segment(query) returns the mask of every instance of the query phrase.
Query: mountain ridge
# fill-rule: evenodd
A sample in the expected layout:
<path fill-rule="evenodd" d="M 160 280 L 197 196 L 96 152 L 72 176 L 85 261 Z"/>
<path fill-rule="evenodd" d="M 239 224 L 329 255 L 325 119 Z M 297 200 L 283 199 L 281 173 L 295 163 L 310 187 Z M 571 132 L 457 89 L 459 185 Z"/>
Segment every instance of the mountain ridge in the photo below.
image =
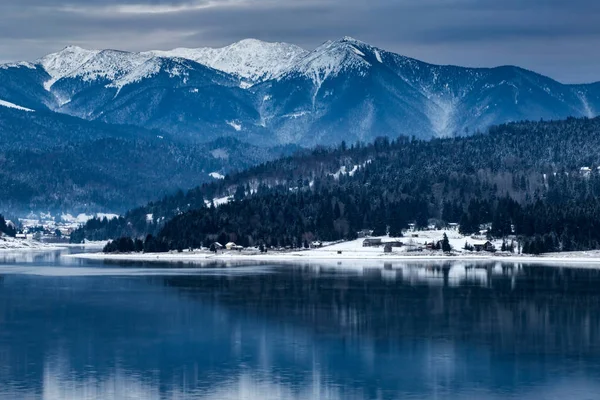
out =
<path fill-rule="evenodd" d="M 401 135 L 423 138 L 458 136 L 486 130 L 493 125 L 520 120 L 559 119 L 570 117 L 596 117 L 600 109 L 600 83 L 569 85 L 516 66 L 477 68 L 432 64 L 391 52 L 350 37 L 326 42 L 310 52 L 292 44 L 264 42 L 250 38 L 221 48 L 176 49 L 165 51 L 127 52 L 116 50 L 87 50 L 73 45 L 45 56 L 34 63 L 6 64 L 0 68 L 0 99 L 34 110 L 43 108 L 89 120 L 98 120 L 112 124 L 129 124 L 148 129 L 160 130 L 192 142 L 206 142 L 216 138 L 234 136 L 240 140 L 265 146 L 293 144 L 308 147 L 316 145 L 335 145 L 340 142 L 371 141 L 380 136 L 397 137 Z"/>

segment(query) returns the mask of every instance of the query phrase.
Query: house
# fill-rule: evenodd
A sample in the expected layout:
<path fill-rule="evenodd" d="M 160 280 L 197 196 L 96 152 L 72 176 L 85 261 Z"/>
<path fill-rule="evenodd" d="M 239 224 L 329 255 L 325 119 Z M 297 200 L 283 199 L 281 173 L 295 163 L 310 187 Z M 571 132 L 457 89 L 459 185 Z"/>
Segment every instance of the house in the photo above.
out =
<path fill-rule="evenodd" d="M 423 247 L 421 245 L 415 244 L 410 244 L 410 243 L 406 245 L 406 252 L 421 252 L 423 251 Z"/>
<path fill-rule="evenodd" d="M 311 241 L 310 247 L 313 248 L 319 248 L 323 247 L 323 245 L 321 241 L 313 241 L 312 243 Z"/>
<path fill-rule="evenodd" d="M 22 233 L 17 233 L 15 237 L 15 238 L 20 239 L 27 239 L 27 235 Z"/>
<path fill-rule="evenodd" d="M 220 250 L 224 248 L 224 247 L 221 243 L 217 242 L 215 242 L 211 244 L 210 248 L 212 249 L 214 248 L 216 250 Z"/>
<path fill-rule="evenodd" d="M 240 251 L 244 249 L 244 247 L 242 246 L 237 245 L 233 242 L 230 242 L 225 245 L 226 250 L 233 251 L 231 250 L 235 250 Z"/>
<path fill-rule="evenodd" d="M 495 252 L 496 250 L 494 245 L 489 241 L 484 241 L 486 242 L 477 242 L 473 243 L 473 248 L 478 252 L 484 251 L 489 252 Z"/>
<path fill-rule="evenodd" d="M 392 245 L 391 243 L 387 243 L 386 245 L 385 243 L 384 249 L 384 253 L 392 253 Z"/>
<path fill-rule="evenodd" d="M 368 238 L 363 241 L 363 247 L 377 247 L 382 245 L 382 239 L 380 238 Z"/>
<path fill-rule="evenodd" d="M 404 245 L 403 242 L 395 240 L 396 241 L 392 241 L 383 243 L 385 245 L 391 245 L 389 246 L 394 247 L 398 248 L 403 246 Z"/>
<path fill-rule="evenodd" d="M 458 231 L 459 229 L 459 224 L 457 223 L 448 223 L 448 229 L 454 231 Z"/>

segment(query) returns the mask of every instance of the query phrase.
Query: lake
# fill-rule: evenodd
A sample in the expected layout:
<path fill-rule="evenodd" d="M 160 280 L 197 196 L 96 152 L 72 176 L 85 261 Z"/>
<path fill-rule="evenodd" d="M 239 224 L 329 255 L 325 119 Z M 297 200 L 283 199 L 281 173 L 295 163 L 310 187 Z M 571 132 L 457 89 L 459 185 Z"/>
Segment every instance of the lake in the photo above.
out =
<path fill-rule="evenodd" d="M 0 254 L 0 399 L 222 399 L 600 399 L 600 270 L 585 268 L 561 268 L 520 264 L 447 262 L 395 263 L 357 262 L 288 265 L 256 264 L 221 265 L 117 264 L 68 259 L 60 252 Z"/>

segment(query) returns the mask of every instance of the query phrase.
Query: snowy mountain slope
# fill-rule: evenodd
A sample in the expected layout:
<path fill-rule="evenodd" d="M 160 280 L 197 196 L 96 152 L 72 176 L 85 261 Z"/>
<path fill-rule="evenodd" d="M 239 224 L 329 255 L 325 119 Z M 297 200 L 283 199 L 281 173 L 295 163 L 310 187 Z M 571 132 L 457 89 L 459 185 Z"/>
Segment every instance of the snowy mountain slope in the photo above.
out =
<path fill-rule="evenodd" d="M 97 55 L 100 51 L 96 50 L 88 50 L 75 46 L 69 46 L 59 52 L 47 55 L 39 60 L 38 62 L 46 71 L 51 78 L 45 82 L 44 87 L 48 90 L 50 90 L 53 84 L 57 81 L 72 74 L 84 64 L 88 62 L 93 57 Z"/>
<path fill-rule="evenodd" d="M 570 116 L 595 116 L 598 90 L 592 85 L 575 86 L 562 84 L 544 76 L 517 67 L 473 68 L 433 65 L 382 50 L 352 38 L 347 37 L 335 42 L 328 42 L 316 49 L 275 80 L 267 82 L 257 88 L 262 100 L 261 107 L 265 124 L 274 123 L 273 129 L 281 140 L 294 142 L 304 134 L 311 143 L 335 143 L 341 140 L 371 140 L 380 135 L 408 134 L 423 138 L 451 136 L 482 130 L 494 124 L 526 119 L 558 119 Z"/>
<path fill-rule="evenodd" d="M 296 144 L 307 146 L 360 140 L 369 141 L 378 136 L 406 135 L 427 138 L 468 134 L 495 124 L 524 119 L 558 119 L 573 116 L 595 117 L 600 111 L 600 84 L 582 85 L 566 85 L 519 67 L 473 68 L 433 65 L 381 49 L 349 37 L 327 42 L 310 52 L 286 43 L 269 43 L 248 39 L 220 49 L 204 48 L 134 53 L 111 50 L 87 50 L 72 46 L 35 62 L 0 66 L 0 99 L 33 110 L 48 109 L 86 119 L 163 130 L 191 141 L 204 141 L 231 136 L 248 142 L 259 141 L 265 145 Z"/>
<path fill-rule="evenodd" d="M 54 96 L 43 88 L 43 83 L 50 78 L 42 67 L 27 63 L 21 63 L 17 64 L 12 64 L 0 65 L 0 99 L 30 109 L 47 109 L 50 105 L 54 103 Z"/>
<path fill-rule="evenodd" d="M 30 112 L 34 112 L 34 110 L 23 107 L 0 99 L 0 106 L 2 107 L 11 108 L 23 111 Z"/>
<path fill-rule="evenodd" d="M 281 143 L 303 143 L 309 146 L 319 144 L 332 144 L 342 142 L 369 141 L 378 136 L 388 135 L 392 132 L 409 135 L 413 132 L 430 132 L 431 128 L 424 112 L 427 102 L 424 96 L 387 68 L 363 52 L 360 47 L 360 43 L 349 37 L 339 41 L 326 43 L 305 57 L 291 69 L 276 79 L 257 86 L 256 90 L 262 100 L 261 111 L 266 125 L 275 132 Z"/>
<path fill-rule="evenodd" d="M 231 74 L 249 82 L 254 83 L 275 78 L 290 68 L 309 53 L 305 50 L 295 45 L 284 43 L 272 43 L 251 39 L 246 39 L 222 48 L 204 48 L 192 49 L 180 48 L 169 51 L 152 51 L 145 54 L 163 57 L 179 57 L 189 59 L 221 71 Z"/>
<path fill-rule="evenodd" d="M 204 142 L 225 136 L 239 136 L 239 132 L 243 130 L 244 139 L 249 141 L 263 136 L 264 128 L 257 126 L 259 116 L 254 108 L 252 95 L 239 87 L 238 79 L 190 60 L 178 58 L 160 58 L 154 57 L 130 72 L 107 84 L 99 84 L 83 87 L 58 109 L 58 111 L 84 118 L 122 125 L 132 124 L 146 128 L 162 130 L 182 139 L 198 142 Z M 234 129 L 231 125 L 230 121 L 239 121 Z"/>

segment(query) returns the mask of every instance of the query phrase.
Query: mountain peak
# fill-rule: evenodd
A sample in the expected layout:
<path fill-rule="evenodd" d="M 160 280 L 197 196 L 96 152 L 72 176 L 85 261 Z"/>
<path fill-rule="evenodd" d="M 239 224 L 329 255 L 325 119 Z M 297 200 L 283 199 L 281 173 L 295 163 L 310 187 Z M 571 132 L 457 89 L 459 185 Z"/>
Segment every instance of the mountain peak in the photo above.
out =
<path fill-rule="evenodd" d="M 366 44 L 365 42 L 361 41 L 350 36 L 344 36 L 343 38 L 338 41 L 342 42 L 358 44 Z"/>
<path fill-rule="evenodd" d="M 327 41 L 304 57 L 285 75 L 294 75 L 298 74 L 310 78 L 316 86 L 320 86 L 327 78 L 336 76 L 343 71 L 356 70 L 362 70 L 370 67 L 371 63 L 366 59 L 367 55 L 359 49 L 361 42 L 350 37 L 346 37 L 336 41 Z"/>
<path fill-rule="evenodd" d="M 61 51 L 62 52 L 78 52 L 91 51 L 76 45 L 67 45 L 69 46 L 65 46 Z"/>
<path fill-rule="evenodd" d="M 234 75 L 241 79 L 254 83 L 273 78 L 279 75 L 308 53 L 306 50 L 292 44 L 276 42 L 267 42 L 251 38 L 242 40 L 227 46 L 219 48 L 213 48 L 209 47 L 193 49 L 181 48 L 168 51 L 153 51 L 148 53 L 155 56 L 168 57 L 177 57 L 189 59 L 212 68 Z"/>

